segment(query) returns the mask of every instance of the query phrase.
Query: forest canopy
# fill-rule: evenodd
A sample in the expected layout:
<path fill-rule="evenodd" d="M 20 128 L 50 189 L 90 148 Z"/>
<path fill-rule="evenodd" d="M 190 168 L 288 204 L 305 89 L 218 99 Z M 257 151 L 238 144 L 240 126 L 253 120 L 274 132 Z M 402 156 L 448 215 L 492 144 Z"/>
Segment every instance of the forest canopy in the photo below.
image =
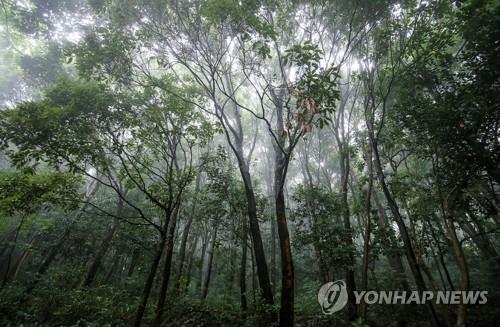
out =
<path fill-rule="evenodd" d="M 306 0 L 53 0 L 0 0 L 0 311 L 0 326 L 429 326 L 494 326 L 500 317 L 500 127 L 500 2 L 496 0 Z"/>

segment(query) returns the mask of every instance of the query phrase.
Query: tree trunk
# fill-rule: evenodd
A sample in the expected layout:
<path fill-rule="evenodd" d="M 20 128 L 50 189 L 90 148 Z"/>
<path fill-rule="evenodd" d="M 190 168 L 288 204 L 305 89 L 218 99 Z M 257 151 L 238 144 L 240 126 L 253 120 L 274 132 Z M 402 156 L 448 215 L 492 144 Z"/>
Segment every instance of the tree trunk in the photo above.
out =
<path fill-rule="evenodd" d="M 171 268 L 173 252 L 174 238 L 174 234 L 176 227 L 177 220 L 179 212 L 179 206 L 176 206 L 172 212 L 169 221 L 167 228 L 166 234 L 166 240 L 165 245 L 163 266 L 162 279 L 156 306 L 155 318 L 152 326 L 160 326 L 164 310 L 167 290 L 170 276 L 171 272 Z"/>
<path fill-rule="evenodd" d="M 272 291 L 276 293 L 276 288 L 278 276 L 277 265 L 277 252 L 276 248 L 277 248 L 276 242 L 277 236 L 277 231 L 276 220 L 273 219 L 271 222 L 271 240 L 270 244 L 271 248 L 271 271 Z"/>
<path fill-rule="evenodd" d="M 286 217 L 286 211 L 284 193 L 284 183 L 288 166 L 288 161 L 278 149 L 276 151 L 274 188 L 275 192 L 275 206 L 281 256 L 282 276 L 281 306 L 280 313 L 280 327 L 294 326 L 294 268 L 291 250 L 291 246 Z"/>
<path fill-rule="evenodd" d="M 16 235 L 16 233 L 17 227 L 14 228 L 9 230 L 2 236 L 2 240 L 0 243 L 2 245 L 2 249 L 0 251 L 0 259 L 10 248 L 10 244 L 13 240 Z"/>
<path fill-rule="evenodd" d="M 355 299 L 354 292 L 356 290 L 354 272 L 354 246 L 352 238 L 352 230 L 350 222 L 350 213 L 348 201 L 348 184 L 350 165 L 349 155 L 348 151 L 347 144 L 341 142 L 340 153 L 341 193 L 341 203 L 344 232 L 344 241 L 345 245 L 349 250 L 349 263 L 346 269 L 346 284 L 348 296 L 348 318 L 350 322 L 356 320 L 357 314 L 357 307 Z"/>
<path fill-rule="evenodd" d="M 239 107 L 235 104 L 234 116 L 236 123 L 236 130 L 231 127 L 232 134 L 234 137 L 234 141 L 229 134 L 229 129 L 227 125 L 227 118 L 215 99 L 214 103 L 220 114 L 219 119 L 224 129 L 227 140 L 237 159 L 240 172 L 244 184 L 245 194 L 247 201 L 247 205 L 250 231 L 254 252 L 257 269 L 257 273 L 259 281 L 259 285 L 264 303 L 270 306 L 274 304 L 272 289 L 269 277 L 269 273 L 257 215 L 257 206 L 248 164 L 244 157 L 243 144 L 243 135 L 241 123 L 241 115 Z M 232 87 L 232 83 L 228 83 L 229 87 Z"/>
<path fill-rule="evenodd" d="M 185 261 L 187 242 L 190 231 L 191 226 L 193 221 L 197 202 L 197 197 L 201 180 L 201 173 L 198 173 L 196 178 L 194 195 L 192 204 L 189 216 L 181 236 L 181 242 L 179 250 L 178 259 L 178 265 L 179 265 L 178 269 L 174 288 L 176 293 L 178 293 L 180 288 L 181 280 L 182 280 L 185 266 Z"/>
<path fill-rule="evenodd" d="M 276 251 L 277 248 L 276 243 L 277 236 L 276 225 L 276 220 L 271 218 L 271 229 L 270 250 L 271 254 L 270 263 L 271 268 L 270 269 L 272 292 L 275 293 L 276 291 L 277 280 L 278 276 L 276 258 L 277 258 Z M 273 186 L 273 172 L 271 168 L 273 166 L 272 155 L 266 155 L 268 168 L 270 169 L 266 169 L 266 181 L 267 191 L 269 199 L 269 203 L 271 204 L 271 216 L 275 214 L 274 202 L 275 196 Z"/>
<path fill-rule="evenodd" d="M 247 254 L 247 233 L 248 235 L 246 217 L 243 215 L 241 218 L 242 230 L 241 245 L 242 253 L 241 258 L 239 282 L 240 286 L 240 296 L 241 310 L 244 315 L 248 308 L 247 304 L 246 287 L 246 276 Z"/>
<path fill-rule="evenodd" d="M 399 253 L 393 253 L 388 255 L 387 256 L 388 264 L 397 275 L 397 279 L 401 284 L 402 288 L 409 291 L 410 287 L 406 278 L 406 275 L 402 259 Z M 372 196 L 377 207 L 378 217 L 378 221 L 379 227 L 387 233 L 389 239 L 395 239 L 394 231 L 389 224 L 388 219 L 385 213 L 385 210 L 380 201 L 378 197 L 377 192 L 372 192 Z"/>
<path fill-rule="evenodd" d="M 469 222 L 461 222 L 460 225 L 463 230 L 468 234 L 470 238 L 482 254 L 484 260 L 488 262 L 493 264 L 497 269 L 500 268 L 500 255 L 490 240 L 481 222 L 478 222 L 473 214 L 469 212 L 469 216 L 473 221 L 473 225 Z"/>
<path fill-rule="evenodd" d="M 439 261 L 440 264 L 444 271 L 446 278 L 446 280 L 451 290 L 454 290 L 455 288 L 452 281 L 451 276 L 444 260 L 444 253 L 437 235 L 436 234 L 432 225 L 430 222 L 427 222 L 429 226 L 429 230 L 431 231 L 431 235 L 433 239 L 437 246 Z M 441 226 L 440 223 L 439 226 Z M 444 234 L 443 237 L 445 237 Z"/>
<path fill-rule="evenodd" d="M 368 172 L 368 188 L 366 197 L 365 210 L 366 223 L 365 224 L 365 230 L 363 240 L 363 261 L 362 270 L 361 285 L 361 289 L 368 292 L 368 280 L 369 258 L 370 243 L 371 225 L 371 196 L 373 185 L 373 169 L 372 156 L 370 146 L 367 154 Z M 360 315 L 363 320 L 366 321 L 367 308 L 367 304 L 363 301 L 360 306 L 361 311 Z"/>
<path fill-rule="evenodd" d="M 460 291 L 465 292 L 469 291 L 470 284 L 468 266 L 461 244 L 456 233 L 453 216 L 456 202 L 460 191 L 458 187 L 455 187 L 450 193 L 445 201 L 446 225 L 447 233 L 451 240 L 452 246 L 460 273 L 460 281 L 459 283 Z M 467 304 L 462 303 L 458 303 L 456 327 L 466 327 L 467 308 Z"/>
<path fill-rule="evenodd" d="M 115 251 L 112 262 L 110 268 L 107 273 L 104 279 L 104 284 L 107 284 L 111 279 L 115 272 L 118 267 L 120 260 L 120 253 L 119 251 Z"/>
<path fill-rule="evenodd" d="M 94 257 L 91 261 L 87 270 L 81 282 L 80 287 L 87 287 L 91 285 L 94 280 L 98 270 L 101 265 L 102 261 L 110 246 L 115 233 L 119 225 L 119 221 L 117 218 L 113 218 L 112 224 L 108 230 L 97 252 Z M 121 217 L 122 215 L 124 203 L 122 198 L 118 196 L 118 201 L 117 205 L 116 214 L 117 217 Z"/>
<path fill-rule="evenodd" d="M 9 253 L 7 257 L 7 262 L 2 283 L 0 287 L 0 290 L 4 288 L 8 281 L 11 268 L 12 257 L 17 245 L 17 240 L 19 236 L 20 231 L 25 221 L 26 215 L 23 215 L 15 231 L 15 233 Z"/>
<path fill-rule="evenodd" d="M 12 281 L 15 281 L 21 269 L 21 268 L 31 254 L 31 247 L 34 241 L 34 239 L 33 239 L 28 246 L 28 249 L 25 250 L 18 261 L 12 277 Z"/>
<path fill-rule="evenodd" d="M 131 258 L 129 266 L 127 270 L 127 276 L 128 278 L 132 277 L 133 274 L 139 258 L 139 250 L 136 248 L 134 248 L 131 255 Z"/>
<path fill-rule="evenodd" d="M 318 242 L 314 241 L 316 242 L 313 242 L 313 247 L 318 264 L 318 267 L 319 279 L 323 285 L 324 284 L 330 281 L 329 272 L 329 270 L 327 264 L 319 247 Z"/>
<path fill-rule="evenodd" d="M 218 220 L 217 218 L 214 222 L 212 237 L 209 245 L 207 249 L 207 258 L 205 266 L 205 271 L 204 275 L 205 275 L 202 286 L 201 298 L 204 300 L 207 297 L 208 293 L 209 284 L 211 276 L 213 259 L 214 255 L 216 239 L 217 239 L 218 224 Z"/>
<path fill-rule="evenodd" d="M 243 178 L 244 182 L 246 198 L 247 198 L 250 233 L 252 241 L 257 270 L 257 274 L 259 281 L 259 286 L 261 290 L 261 295 L 265 304 L 270 305 L 274 304 L 273 296 L 269 277 L 269 273 L 259 226 L 257 214 L 256 201 L 248 170 L 240 168 L 242 173 L 245 177 Z"/>
<path fill-rule="evenodd" d="M 194 240 L 191 245 L 189 253 L 188 262 L 186 270 L 186 280 L 184 284 L 181 289 L 182 293 L 186 293 L 190 283 L 191 279 L 192 264 L 193 262 L 195 253 L 197 246 L 199 236 L 197 234 Z"/>
<path fill-rule="evenodd" d="M 156 274 L 157 269 L 164 250 L 165 245 L 166 241 L 166 235 L 163 233 L 161 233 L 160 240 L 159 244 L 157 245 L 157 249 L 154 255 L 150 270 L 146 280 L 138 307 L 134 318 L 133 327 L 140 327 L 141 323 L 151 291 Z"/>
<path fill-rule="evenodd" d="M 397 205 L 385 181 L 385 177 L 383 171 L 380 160 L 377 143 L 373 134 L 373 129 L 369 133 L 370 142 L 371 144 L 375 167 L 378 180 L 390 209 L 398 226 L 399 231 L 405 247 L 406 256 L 414 278 L 416 284 L 419 291 L 422 292 L 426 290 L 426 286 L 419 266 L 417 262 L 411 241 L 406 227 L 403 218 L 400 213 Z M 427 306 L 430 314 L 430 321 L 433 326 L 439 326 L 440 324 L 436 313 L 434 307 L 431 302 L 427 302 Z"/>

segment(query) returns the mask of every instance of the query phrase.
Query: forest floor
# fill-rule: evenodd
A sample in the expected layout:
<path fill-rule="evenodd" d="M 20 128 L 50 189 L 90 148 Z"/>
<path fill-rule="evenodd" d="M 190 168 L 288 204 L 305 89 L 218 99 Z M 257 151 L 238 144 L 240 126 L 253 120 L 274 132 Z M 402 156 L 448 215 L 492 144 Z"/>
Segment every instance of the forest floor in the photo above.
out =
<path fill-rule="evenodd" d="M 19 289 L 6 287 L 0 295 L 0 326 L 130 326 L 135 310 L 135 298 L 125 291 L 114 288 L 99 288 L 83 291 L 58 292 L 54 289 L 43 289 L 36 291 L 27 301 L 21 301 L 22 296 Z M 430 326 L 424 305 L 373 305 L 369 307 L 367 323 L 355 322 L 349 324 L 343 314 L 323 315 L 313 307 L 304 309 L 297 302 L 296 311 L 296 327 L 314 327 L 332 326 L 345 327 L 418 327 Z M 218 327 L 257 326 L 261 317 L 250 309 L 246 316 L 242 316 L 237 305 L 223 305 L 187 298 L 169 303 L 162 326 L 168 327 L 195 326 Z M 468 326 L 479 327 L 496 327 L 500 318 L 500 297 L 488 296 L 488 304 L 469 306 Z M 452 307 L 442 306 L 436 308 L 445 327 L 446 315 L 453 321 Z M 154 315 L 153 310 L 148 310 L 144 320 L 144 326 L 148 326 Z"/>

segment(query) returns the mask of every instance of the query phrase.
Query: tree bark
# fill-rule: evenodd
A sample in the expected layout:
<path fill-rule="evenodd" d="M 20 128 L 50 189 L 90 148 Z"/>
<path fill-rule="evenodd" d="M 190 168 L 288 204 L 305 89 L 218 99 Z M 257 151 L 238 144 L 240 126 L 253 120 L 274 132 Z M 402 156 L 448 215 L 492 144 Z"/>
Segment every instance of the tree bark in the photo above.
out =
<path fill-rule="evenodd" d="M 189 216 L 181 236 L 181 242 L 179 250 L 178 261 L 178 265 L 179 265 L 176 278 L 174 289 L 178 293 L 180 288 L 180 284 L 183 276 L 185 265 L 185 261 L 187 242 L 191 227 L 194 217 L 197 201 L 197 197 L 201 180 L 201 173 L 198 173 L 196 178 L 194 195 L 192 204 Z"/>
<path fill-rule="evenodd" d="M 188 262 L 186 270 L 186 278 L 185 285 L 182 286 L 181 290 L 183 294 L 186 292 L 189 286 L 191 279 L 192 264 L 193 262 L 195 253 L 197 246 L 199 236 L 197 234 L 196 236 L 190 247 L 190 251 L 189 252 L 190 254 L 188 258 Z"/>
<path fill-rule="evenodd" d="M 370 146 L 367 153 L 368 175 L 368 188 L 366 197 L 365 210 L 366 223 L 365 224 L 365 230 L 363 240 L 363 261 L 362 270 L 361 285 L 361 289 L 368 292 L 368 280 L 369 258 L 370 243 L 371 225 L 371 197 L 373 185 L 373 167 L 372 156 Z M 367 304 L 363 301 L 360 306 L 360 315 L 363 320 L 366 321 L 367 308 Z"/>
<path fill-rule="evenodd" d="M 158 266 L 164 250 L 166 239 L 166 235 L 163 233 L 161 233 L 160 240 L 157 246 L 157 249 L 154 255 L 150 270 L 145 283 L 141 297 L 140 302 L 136 311 L 133 324 L 134 327 L 140 327 L 141 323 L 145 310 L 153 284 L 156 274 Z"/>
<path fill-rule="evenodd" d="M 452 246 L 460 273 L 460 281 L 459 283 L 460 291 L 465 292 L 469 291 L 470 284 L 468 266 L 461 244 L 456 233 L 453 216 L 456 203 L 460 190 L 457 185 L 449 194 L 445 202 L 446 224 L 447 233 L 451 240 Z M 466 327 L 467 309 L 467 304 L 461 302 L 458 305 L 456 327 Z"/>
<path fill-rule="evenodd" d="M 12 276 L 12 281 L 15 281 L 21 269 L 21 268 L 31 254 L 31 247 L 35 239 L 32 239 L 32 240 L 29 244 L 27 249 L 25 250 L 24 251 L 17 263 L 16 266 L 16 267 Z"/>
<path fill-rule="evenodd" d="M 247 233 L 248 235 L 246 217 L 243 215 L 241 218 L 242 233 L 241 242 L 241 246 L 242 252 L 241 256 L 240 271 L 239 281 L 240 287 L 240 296 L 241 310 L 244 315 L 248 308 L 247 304 L 246 287 L 246 276 L 247 254 Z"/>
<path fill-rule="evenodd" d="M 349 155 L 347 145 L 342 141 L 339 152 L 340 156 L 341 190 L 341 203 L 344 232 L 344 243 L 349 249 L 349 262 L 346 271 L 346 284 L 348 296 L 348 318 L 350 322 L 356 320 L 357 314 L 357 306 L 355 300 L 354 291 L 356 290 L 354 272 L 354 246 L 352 238 L 352 230 L 350 222 L 350 213 L 348 201 L 348 184 L 350 165 Z"/>
<path fill-rule="evenodd" d="M 202 286 L 201 298 L 205 300 L 208 294 L 209 284 L 211 278 L 212 266 L 215 248 L 216 238 L 217 240 L 218 223 L 218 219 L 215 219 L 213 227 L 213 231 L 210 243 L 207 249 L 207 261 L 206 259 L 204 278 Z"/>
<path fill-rule="evenodd" d="M 254 250 L 254 254 L 257 268 L 257 273 L 259 281 L 260 292 L 265 304 L 271 306 L 274 304 L 272 289 L 269 277 L 269 273 L 257 215 L 257 210 L 256 201 L 248 164 L 244 157 L 243 144 L 243 132 L 241 122 L 241 114 L 240 109 L 235 103 L 234 108 L 234 118 L 236 122 L 235 128 L 229 125 L 223 109 L 222 110 L 214 97 L 214 103 L 219 114 L 219 119 L 224 129 L 227 140 L 236 157 L 241 176 L 244 184 L 245 194 L 247 201 L 247 205 L 249 221 L 250 233 Z M 228 75 L 225 75 L 231 93 L 234 93 L 234 91 Z M 234 138 L 230 138 L 230 131 Z"/>
<path fill-rule="evenodd" d="M 385 181 L 385 177 L 382 168 L 378 151 L 378 146 L 373 133 L 373 130 L 369 130 L 369 135 L 374 161 L 374 165 L 379 184 L 381 187 L 384 195 L 395 220 L 405 247 L 406 256 L 416 284 L 419 291 L 422 292 L 426 290 L 426 286 L 419 266 L 417 262 L 414 250 L 406 227 L 403 218 L 400 213 L 398 206 L 393 197 Z M 430 319 L 433 326 L 439 326 L 440 323 L 433 305 L 429 302 L 426 303 L 430 314 Z"/>
<path fill-rule="evenodd" d="M 500 268 L 500 255 L 491 242 L 482 224 L 476 220 L 475 216 L 471 213 L 469 213 L 469 217 L 471 217 L 473 224 L 469 222 L 460 222 L 461 227 L 468 235 L 472 241 L 480 251 L 482 255 L 484 260 L 488 262 L 493 264 L 497 269 Z"/>
<path fill-rule="evenodd" d="M 280 316 L 280 327 L 294 326 L 294 268 L 291 250 L 291 246 L 286 217 L 286 211 L 284 193 L 284 183 L 286 175 L 286 171 L 288 166 L 288 161 L 280 150 L 276 150 L 275 181 L 275 204 L 277 227 L 278 231 L 281 257 L 282 279 L 281 303 Z"/>
<path fill-rule="evenodd" d="M 402 258 L 399 253 L 392 253 L 387 256 L 388 264 L 397 275 L 397 279 L 401 284 L 402 288 L 409 291 L 410 287 L 407 280 Z M 385 209 L 379 199 L 376 191 L 371 194 L 377 207 L 378 217 L 378 222 L 379 226 L 384 232 L 388 234 L 388 238 L 392 239 L 395 238 L 394 232 L 393 228 L 389 224 L 388 219 L 385 213 Z"/>
<path fill-rule="evenodd" d="M 174 234 L 176 227 L 177 220 L 179 212 L 179 206 L 176 206 L 172 212 L 167 226 L 163 265 L 162 280 L 156 305 L 155 320 L 154 318 L 153 326 L 160 326 L 164 310 L 167 290 L 171 272 L 171 268 L 173 252 L 174 238 Z"/>
<path fill-rule="evenodd" d="M 121 253 L 119 251 L 115 251 L 115 253 L 112 260 L 110 268 L 106 274 L 105 278 L 104 279 L 104 283 L 106 284 L 110 281 L 119 265 L 121 257 L 120 259 L 120 257 Z"/>
<path fill-rule="evenodd" d="M 136 248 L 134 248 L 132 252 L 129 266 L 127 270 L 127 276 L 128 278 L 132 277 L 133 274 L 139 258 L 139 250 Z"/>
<path fill-rule="evenodd" d="M 119 225 L 119 221 L 117 218 L 113 218 L 112 224 L 108 230 L 97 252 L 94 257 L 91 261 L 87 270 L 81 282 L 80 287 L 87 287 L 91 285 L 94 280 L 98 270 L 101 265 L 102 261 L 110 246 L 115 233 Z M 123 211 L 124 203 L 122 198 L 118 196 L 118 201 L 116 211 L 116 216 L 121 218 Z"/>
<path fill-rule="evenodd" d="M 0 290 L 4 288 L 7 283 L 9 276 L 9 275 L 11 268 L 12 257 L 17 245 L 17 240 L 21 229 L 25 221 L 26 215 L 22 215 L 21 219 L 15 231 L 15 234 L 13 240 L 13 244 L 9 246 L 11 247 L 9 253 L 7 257 L 7 262 L 2 283 L 0 287 Z"/>
<path fill-rule="evenodd" d="M 261 295 L 264 301 L 268 305 L 273 305 L 274 303 L 268 268 L 267 264 L 257 216 L 257 210 L 255 197 L 248 169 L 248 167 L 243 167 L 240 165 L 241 174 L 244 176 L 243 181 L 244 181 L 245 193 L 247 199 L 250 233 L 252 241 L 257 270 L 257 274 L 259 281 L 259 286 L 261 290 Z"/>

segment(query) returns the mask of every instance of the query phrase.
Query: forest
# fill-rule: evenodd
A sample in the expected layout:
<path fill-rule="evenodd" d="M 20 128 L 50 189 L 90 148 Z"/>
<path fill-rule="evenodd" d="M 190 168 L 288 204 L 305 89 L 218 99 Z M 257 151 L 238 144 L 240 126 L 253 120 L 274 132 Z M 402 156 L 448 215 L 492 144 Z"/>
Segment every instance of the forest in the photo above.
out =
<path fill-rule="evenodd" d="M 0 326 L 189 326 L 488 327 L 500 326 L 500 18 L 499 0 L 0 0 Z"/>

